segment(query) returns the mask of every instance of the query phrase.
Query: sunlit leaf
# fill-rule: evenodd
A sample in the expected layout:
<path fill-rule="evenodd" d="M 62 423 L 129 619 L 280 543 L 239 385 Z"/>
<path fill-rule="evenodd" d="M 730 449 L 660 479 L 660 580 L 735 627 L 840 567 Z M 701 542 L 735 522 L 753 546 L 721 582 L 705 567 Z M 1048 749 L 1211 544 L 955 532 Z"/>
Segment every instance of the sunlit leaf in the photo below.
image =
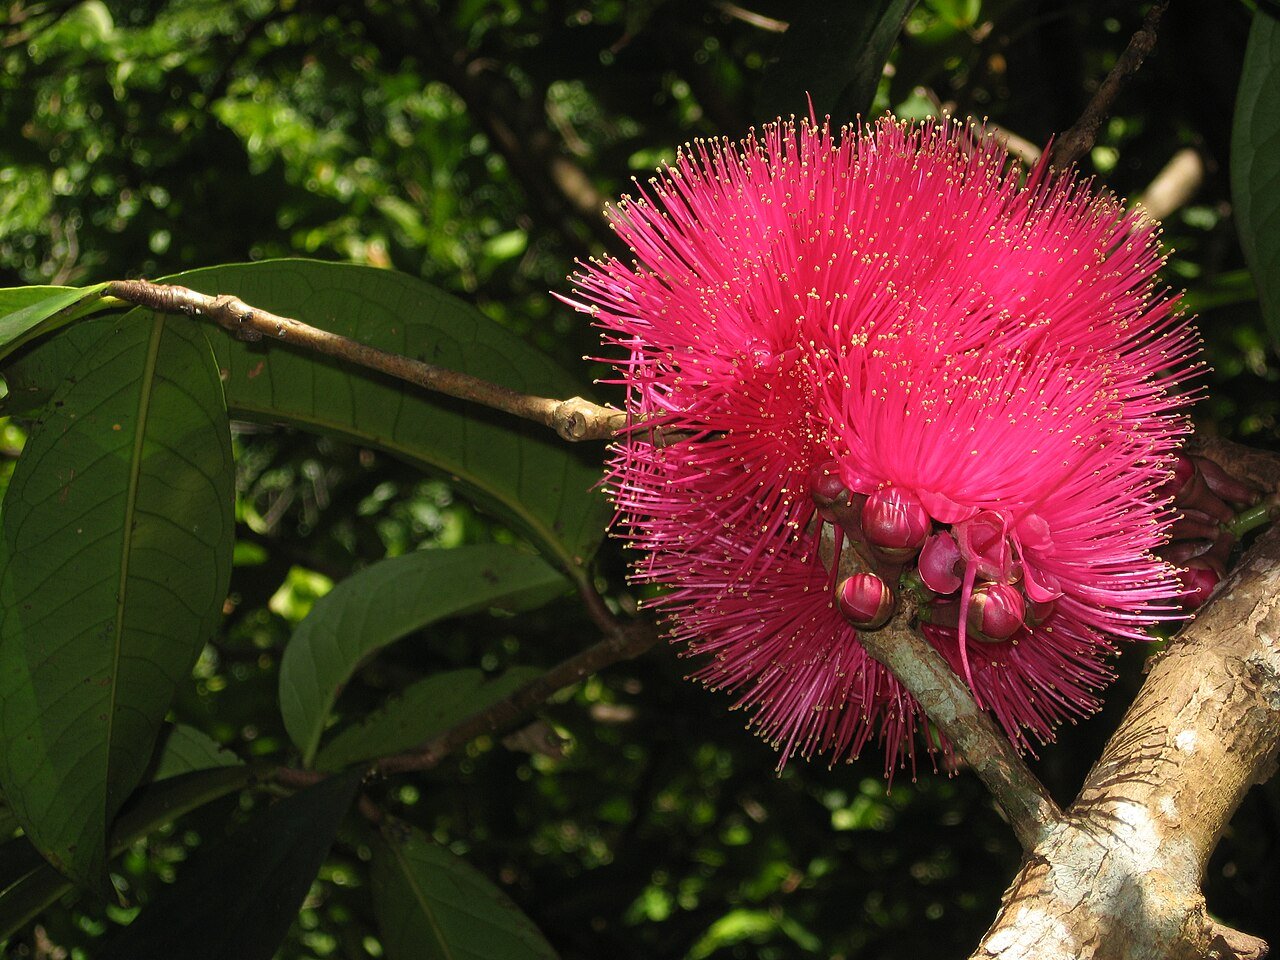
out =
<path fill-rule="evenodd" d="M 403 460 L 445 476 L 472 499 L 524 535 L 576 579 L 585 579 L 584 567 L 602 540 L 610 512 L 596 487 L 601 475 L 601 448 L 563 443 L 546 429 L 277 343 L 243 344 L 210 325 L 209 335 L 224 374 L 228 407 L 235 418 L 289 423 L 384 450 Z M 585 393 L 583 386 L 541 353 L 473 308 L 419 280 L 391 271 L 303 260 L 281 260 L 196 270 L 167 279 L 210 293 L 233 293 L 253 304 L 368 343 L 533 394 L 563 398 Z M 30 348 L 3 368 L 12 395 L 3 404 L 9 412 L 31 411 L 46 402 L 71 363 L 92 350 L 101 331 L 90 320 Z"/>
<path fill-rule="evenodd" d="M 577 578 L 602 539 L 609 510 L 594 488 L 600 478 L 601 449 L 568 445 L 546 429 L 453 400 L 345 364 L 268 343 L 246 344 L 220 333 L 211 339 L 226 377 L 228 403 L 236 417 L 288 422 L 374 446 L 448 477 L 484 507 L 514 527 Z M 385 270 L 301 260 L 284 260 L 192 271 L 171 280 L 211 293 L 233 293 L 250 303 L 373 345 L 536 395 L 566 397 L 583 394 L 584 388 L 542 353 L 464 303 L 414 278 Z"/>
<path fill-rule="evenodd" d="M 25 343 L 99 307 L 102 293 L 107 283 L 84 288 L 56 287 L 42 286 L 1 289 L 0 294 L 0 359 Z"/>

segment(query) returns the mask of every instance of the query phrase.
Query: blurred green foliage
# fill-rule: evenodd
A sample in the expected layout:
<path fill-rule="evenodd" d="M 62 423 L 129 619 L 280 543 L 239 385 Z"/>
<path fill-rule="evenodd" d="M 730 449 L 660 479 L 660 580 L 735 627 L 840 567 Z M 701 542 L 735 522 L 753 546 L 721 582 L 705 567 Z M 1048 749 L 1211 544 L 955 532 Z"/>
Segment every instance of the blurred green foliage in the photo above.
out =
<path fill-rule="evenodd" d="M 598 209 L 694 136 L 745 136 L 769 87 L 781 30 L 798 5 L 768 0 L 532 0 L 283 0 L 149 0 L 139 3 L 49 0 L 0 10 L 0 283 L 78 284 L 293 253 L 398 268 L 460 294 L 570 367 L 600 352 L 592 331 L 553 298 L 576 258 L 614 249 Z M 684 663 L 663 648 L 591 679 L 541 712 L 566 743 L 563 755 L 524 754 L 485 737 L 433 772 L 374 785 L 379 801 L 499 882 L 566 958 L 750 958 L 959 956 L 977 943 L 1019 858 L 1013 838 L 972 776 L 901 772 L 887 793 L 875 755 L 834 769 L 796 761 L 777 774 L 773 751 L 743 730 L 727 699 L 683 682 Z M 458 497 L 446 477 L 426 477 L 371 450 L 247 423 L 236 427 L 238 547 L 223 631 L 203 655 L 172 713 L 247 759 L 289 755 L 275 699 L 280 652 L 292 626 L 333 582 L 372 562 L 426 546 L 511 541 L 508 531 Z M 1195 152 L 1203 182 L 1165 221 L 1169 280 L 1199 315 L 1209 364 L 1197 429 L 1280 448 L 1280 366 L 1267 344 L 1232 223 L 1228 178 L 1230 123 L 1250 10 L 1234 4 L 1171 4 L 1155 52 L 1123 93 L 1085 166 L 1121 195 L 1139 197 L 1180 149 Z M 983 115 L 1036 145 L 1070 126 L 1141 18 L 1145 6 L 1101 1 L 921 0 L 912 10 L 877 91 L 874 110 Z M 513 621 L 459 618 L 393 647 L 363 668 L 342 696 L 349 718 L 363 715 L 420 676 L 445 670 L 551 664 L 595 640 L 596 630 L 568 599 Z M 1249 796 L 1210 868 L 1208 902 L 1226 921 L 1275 941 L 1280 873 L 1280 791 L 1274 781 Z M 280 953 L 285 958 L 381 957 L 367 881 L 368 837 L 343 833 Z M 206 806 L 131 849 L 115 870 L 131 903 L 147 904 L 197 847 L 249 816 L 250 795 Z M 49 911 L 8 946 L 9 957 L 92 956 L 95 942 L 137 910 L 71 901 Z M 1141 651 L 1129 652 L 1105 713 L 1044 751 L 1038 768 L 1058 797 L 1069 799 L 1139 678 Z M 634 610 L 620 550 L 606 549 L 598 561 L 598 585 L 625 611 Z M 25 434 L 19 421 L 0 428 L 0 481 L 6 481 Z"/>

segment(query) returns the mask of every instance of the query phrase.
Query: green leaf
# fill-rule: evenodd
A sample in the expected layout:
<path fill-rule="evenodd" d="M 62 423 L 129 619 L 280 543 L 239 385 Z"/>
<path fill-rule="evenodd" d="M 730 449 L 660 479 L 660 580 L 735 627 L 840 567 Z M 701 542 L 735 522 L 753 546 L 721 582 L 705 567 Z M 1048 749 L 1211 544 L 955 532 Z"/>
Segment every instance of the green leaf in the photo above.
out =
<path fill-rule="evenodd" d="M 244 762 L 231 751 L 224 748 L 206 733 L 188 725 L 177 724 L 168 728 L 163 738 L 152 779 L 158 781 L 190 772 L 212 768 L 238 765 Z"/>
<path fill-rule="evenodd" d="M 245 786 L 266 772 L 260 767 L 239 766 L 206 770 L 179 776 L 143 788 L 132 798 L 113 829 L 111 851 L 113 856 L 123 853 L 132 844 L 184 814 Z M 43 861 L 28 843 L 28 847 L 37 864 L 36 869 L 24 871 L 21 876 L 11 876 L 8 860 L 0 859 L 4 871 L 0 878 L 0 942 L 10 936 L 71 890 L 74 886 L 67 878 Z"/>
<path fill-rule="evenodd" d="M 316 767 L 326 770 L 337 770 L 358 762 L 410 749 L 502 699 L 542 673 L 537 667 L 515 667 L 494 678 L 487 678 L 479 669 L 467 669 L 432 675 L 414 683 L 358 724 L 344 729 L 320 750 L 316 758 Z"/>
<path fill-rule="evenodd" d="M 12 836 L 20 826 L 17 818 L 2 797 L 0 797 L 0 840 L 5 840 Z"/>
<path fill-rule="evenodd" d="M 73 320 L 101 308 L 102 293 L 108 284 L 104 283 L 85 288 L 77 288 L 42 286 L 0 289 L 0 359 L 25 343 Z"/>
<path fill-rule="evenodd" d="M 576 578 L 601 541 L 610 511 L 595 488 L 601 477 L 600 450 L 568 445 L 544 428 L 447 398 L 333 360 L 264 343 L 247 345 L 220 331 L 212 342 L 225 373 L 228 403 L 237 417 L 275 422 L 282 420 L 381 448 L 402 459 L 448 476 L 476 501 L 524 535 Z M 541 353 L 473 308 L 415 278 L 381 269 L 301 260 L 284 260 L 192 271 L 169 279 L 208 293 L 234 293 L 249 303 L 379 347 L 489 380 L 523 392 L 555 397 L 585 395 L 584 387 Z"/>
<path fill-rule="evenodd" d="M 1233 125 L 1231 153 L 1231 177 L 1234 213 L 1242 248 L 1256 283 L 1261 313 L 1275 343 L 1280 347 L 1280 19 L 1260 6 L 1254 16 L 1244 60 Z"/>
<path fill-rule="evenodd" d="M 341 822 L 351 804 L 361 780 L 361 771 L 353 771 L 322 781 L 272 805 L 231 836 L 202 848 L 181 868 L 176 883 L 162 891 L 98 956 L 102 960 L 181 957 L 185 960 L 271 960 L 292 923 L 328 853 Z"/>
<path fill-rule="evenodd" d="M 102 317 L 85 320 L 27 347 L 4 361 L 2 372 L 9 393 L 0 402 L 0 413 L 6 416 L 35 414 L 49 403 L 71 367 L 116 329 L 117 317 Z"/>
<path fill-rule="evenodd" d="M 532 609 L 564 590 L 564 578 L 539 558 L 503 546 L 486 544 L 447 550 L 421 551 L 378 562 L 351 576 L 318 601 L 293 634 L 280 664 L 279 696 L 286 729 L 303 753 L 304 763 L 311 764 L 337 696 L 361 661 L 376 651 L 410 633 L 445 618 L 492 607 L 502 607 L 512 611 Z"/>
<path fill-rule="evenodd" d="M 546 960 L 557 955 L 534 925 L 502 891 L 464 861 L 429 840 L 418 830 L 398 821 L 389 820 L 384 824 L 381 841 L 375 845 L 372 867 L 372 897 L 386 955 L 392 960 Z"/>
<path fill-rule="evenodd" d="M 245 344 L 209 324 L 208 333 L 226 380 L 227 403 L 233 418 L 287 423 L 381 449 L 400 459 L 446 477 L 466 495 L 526 537 L 578 581 L 586 579 L 585 565 L 601 542 L 610 513 L 604 497 L 595 488 L 601 477 L 600 447 L 565 444 L 546 429 L 319 356 L 272 343 Z M 483 378 L 524 392 L 556 397 L 587 395 L 581 384 L 541 353 L 473 308 L 419 280 L 387 270 L 303 260 L 284 260 L 207 268 L 165 279 L 212 294 L 233 293 L 251 304 L 390 350 Z M 3 408 L 11 413 L 33 410 L 45 402 L 72 360 L 94 349 L 99 334 L 91 320 L 31 347 L 3 368 L 11 393 Z"/>
<path fill-rule="evenodd" d="M 53 866 L 105 893 L 104 848 L 108 825 L 142 776 L 170 701 L 217 622 L 228 584 L 234 528 L 230 437 L 218 373 L 204 333 L 189 320 L 132 313 L 117 318 L 114 332 L 73 366 L 44 420 L 35 426 L 6 493 L 0 530 L 0 786 L 28 835 Z"/>
<path fill-rule="evenodd" d="M 776 61 L 764 74 L 757 114 L 764 117 L 807 115 L 810 96 L 818 119 L 831 115 L 837 127 L 870 110 L 886 62 L 915 0 L 864 0 L 860 2 L 833 3 L 828 0 L 798 0 L 788 18 L 790 25 L 778 44 Z"/>

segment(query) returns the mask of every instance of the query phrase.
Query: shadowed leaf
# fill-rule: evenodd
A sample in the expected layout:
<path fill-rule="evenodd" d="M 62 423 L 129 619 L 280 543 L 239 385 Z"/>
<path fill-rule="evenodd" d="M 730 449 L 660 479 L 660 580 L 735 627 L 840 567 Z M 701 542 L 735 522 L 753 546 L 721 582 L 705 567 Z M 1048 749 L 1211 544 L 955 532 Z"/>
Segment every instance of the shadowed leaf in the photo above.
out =
<path fill-rule="evenodd" d="M 0 785 L 26 833 L 52 864 L 76 880 L 105 892 L 104 848 L 108 825 L 145 771 L 165 713 L 218 619 L 229 579 L 233 530 L 230 437 L 217 371 L 203 332 L 189 321 L 130 314 L 117 318 L 115 332 L 72 367 L 45 417 L 33 430 L 5 497 L 0 533 Z"/>
<path fill-rule="evenodd" d="M 863 2 L 832 3 L 825 0 L 799 0 L 789 18 L 790 26 L 778 44 L 777 59 L 764 76 L 758 113 L 762 118 L 808 114 L 808 96 L 811 100 L 819 121 L 830 113 L 837 127 L 870 110 L 884 67 L 915 0 L 867 0 Z"/>
<path fill-rule="evenodd" d="M 289 735 L 302 750 L 305 764 L 312 761 L 336 698 L 360 662 L 389 643 L 441 619 L 494 606 L 516 611 L 534 608 L 564 590 L 565 579 L 539 558 L 500 545 L 477 545 L 450 550 L 422 551 L 378 562 L 346 579 L 319 601 L 295 631 L 282 658 L 279 685 L 281 709 Z"/>
<path fill-rule="evenodd" d="M 158 781 L 190 772 L 212 768 L 238 765 L 243 762 L 235 753 L 224 748 L 206 733 L 188 725 L 177 724 L 168 728 L 163 735 L 154 773 L 151 779 Z"/>
<path fill-rule="evenodd" d="M 382 841 L 375 845 L 372 871 L 373 901 L 385 950 L 390 960 L 555 960 L 555 952 L 534 925 L 500 889 L 460 858 L 428 840 L 419 830 L 397 821 L 388 821 L 382 832 Z"/>
<path fill-rule="evenodd" d="M 315 762 L 320 769 L 333 770 L 361 761 L 410 749 L 502 699 L 541 673 L 537 668 L 515 667 L 497 677 L 487 678 L 480 670 L 466 669 L 429 676 L 415 683 L 357 724 L 343 730 L 319 751 Z"/>
<path fill-rule="evenodd" d="M 1244 61 L 1233 126 L 1231 160 L 1233 207 L 1242 247 L 1256 283 L 1260 308 L 1274 343 L 1280 348 L 1280 17 L 1261 8 L 1255 13 Z"/>
<path fill-rule="evenodd" d="M 357 770 L 322 781 L 261 811 L 243 829 L 200 850 L 179 871 L 178 880 L 142 910 L 137 919 L 100 953 L 101 960 L 180 957 L 186 960 L 269 960 L 275 955 L 325 858 L 362 778 Z"/>
<path fill-rule="evenodd" d="M 188 812 L 247 785 L 265 771 L 242 765 L 205 770 L 169 778 L 163 782 L 143 787 L 127 804 L 112 832 L 111 855 L 118 855 L 138 840 Z M 25 849 L 17 846 L 6 852 L 15 856 L 0 856 L 0 942 L 10 936 L 72 889 L 73 885 L 67 878 L 43 861 L 25 838 L 21 838 L 27 845 Z"/>

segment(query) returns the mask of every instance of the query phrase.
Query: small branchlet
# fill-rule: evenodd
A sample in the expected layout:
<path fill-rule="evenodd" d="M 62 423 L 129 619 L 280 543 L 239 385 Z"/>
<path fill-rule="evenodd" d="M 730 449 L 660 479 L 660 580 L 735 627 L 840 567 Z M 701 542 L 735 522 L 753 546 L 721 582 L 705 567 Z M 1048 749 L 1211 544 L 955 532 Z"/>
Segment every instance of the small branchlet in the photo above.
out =
<path fill-rule="evenodd" d="M 158 284 L 141 279 L 111 282 L 106 293 L 122 301 L 162 312 L 210 319 L 240 340 L 254 342 L 266 339 L 309 350 L 376 371 L 429 390 L 520 417 L 553 429 L 562 439 L 573 442 L 611 439 L 628 424 L 626 412 L 577 397 L 564 400 L 529 395 L 485 380 L 391 352 L 253 306 L 232 295 L 211 296 L 181 286 Z"/>

